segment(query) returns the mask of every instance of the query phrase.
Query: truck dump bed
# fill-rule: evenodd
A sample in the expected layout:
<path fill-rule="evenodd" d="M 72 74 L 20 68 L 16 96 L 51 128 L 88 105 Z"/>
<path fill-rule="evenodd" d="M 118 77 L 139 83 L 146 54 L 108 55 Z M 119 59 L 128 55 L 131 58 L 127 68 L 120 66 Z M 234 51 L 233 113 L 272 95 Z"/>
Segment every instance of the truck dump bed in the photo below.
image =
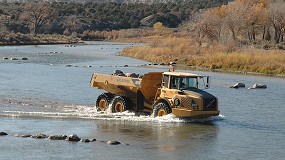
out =
<path fill-rule="evenodd" d="M 91 79 L 90 84 L 92 87 L 97 87 L 98 89 L 102 89 L 112 94 L 126 96 L 132 99 L 132 98 L 136 99 L 138 96 L 138 94 L 142 94 L 144 99 L 147 101 L 152 102 L 154 100 L 157 90 L 161 85 L 162 75 L 163 77 L 162 72 L 150 72 L 146 74 L 145 74 L 140 78 L 136 78 L 124 76 L 110 75 L 104 74 L 94 73 Z"/>

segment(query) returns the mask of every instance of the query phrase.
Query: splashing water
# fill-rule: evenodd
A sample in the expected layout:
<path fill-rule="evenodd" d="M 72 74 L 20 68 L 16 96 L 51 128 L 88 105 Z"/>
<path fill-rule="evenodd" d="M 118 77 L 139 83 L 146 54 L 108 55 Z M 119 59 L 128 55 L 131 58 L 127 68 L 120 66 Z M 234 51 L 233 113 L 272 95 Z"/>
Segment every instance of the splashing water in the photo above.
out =
<path fill-rule="evenodd" d="M 115 113 L 111 113 L 110 110 L 104 111 L 97 111 L 95 107 L 86 106 L 78 105 L 69 105 L 59 106 L 45 105 L 45 109 L 55 109 L 55 111 L 2 111 L 1 115 L 7 116 L 18 117 L 35 117 L 58 118 L 68 118 L 91 119 L 108 120 L 125 121 L 131 121 L 144 122 L 167 123 L 193 123 L 197 122 L 200 123 L 219 120 L 225 119 L 223 115 L 201 119 L 185 119 L 179 118 L 172 114 L 170 114 L 160 117 L 155 117 L 155 118 L 150 115 L 146 115 L 145 113 L 140 113 L 131 111 L 127 111 Z"/>

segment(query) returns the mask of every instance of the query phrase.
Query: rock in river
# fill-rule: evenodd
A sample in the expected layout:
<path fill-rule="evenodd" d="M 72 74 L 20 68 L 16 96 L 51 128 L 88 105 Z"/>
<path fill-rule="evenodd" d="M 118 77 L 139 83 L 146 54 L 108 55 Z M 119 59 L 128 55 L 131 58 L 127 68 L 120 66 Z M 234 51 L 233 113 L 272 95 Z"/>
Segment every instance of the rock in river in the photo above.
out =
<path fill-rule="evenodd" d="M 95 138 L 91 139 L 86 139 L 84 138 L 79 141 L 84 142 L 95 142 L 97 140 Z"/>
<path fill-rule="evenodd" d="M 37 134 L 30 137 L 33 137 L 31 138 L 42 139 L 47 138 L 47 135 L 43 134 Z"/>
<path fill-rule="evenodd" d="M 67 136 L 65 135 L 50 135 L 48 138 L 52 140 L 65 140 Z"/>
<path fill-rule="evenodd" d="M 237 83 L 234 85 L 229 87 L 232 88 L 236 88 L 236 89 L 240 88 L 244 88 L 245 86 L 245 84 L 243 83 Z"/>
<path fill-rule="evenodd" d="M 6 132 L 0 132 L 0 136 L 3 136 L 8 135 Z"/>
<path fill-rule="evenodd" d="M 80 141 L 81 140 L 76 134 L 72 134 L 72 135 L 67 136 L 65 140 L 70 141 Z"/>
<path fill-rule="evenodd" d="M 268 87 L 264 84 L 254 84 L 253 87 L 247 89 L 266 89 Z"/>
<path fill-rule="evenodd" d="M 29 134 L 15 134 L 15 137 L 23 137 L 24 138 L 31 137 L 31 135 Z"/>
<path fill-rule="evenodd" d="M 122 144 L 120 142 L 116 141 L 107 141 L 106 143 L 111 145 L 115 145 Z"/>

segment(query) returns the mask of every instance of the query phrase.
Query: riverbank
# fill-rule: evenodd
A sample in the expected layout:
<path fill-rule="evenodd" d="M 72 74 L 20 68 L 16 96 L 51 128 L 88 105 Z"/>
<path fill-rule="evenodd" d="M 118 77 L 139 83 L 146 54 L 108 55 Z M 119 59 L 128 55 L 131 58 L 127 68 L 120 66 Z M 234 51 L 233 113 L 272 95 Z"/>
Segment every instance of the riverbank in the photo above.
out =
<path fill-rule="evenodd" d="M 203 44 L 200 48 L 192 39 L 184 37 L 156 37 L 148 38 L 147 41 L 141 40 L 146 44 L 143 46 L 136 46 L 124 49 L 120 54 L 122 56 L 126 56 L 145 60 L 157 63 L 177 62 L 178 66 L 191 69 L 212 71 L 236 73 L 249 74 L 272 76 L 285 77 L 285 54 L 284 50 L 275 49 L 267 50 L 260 48 L 256 48 L 256 46 L 246 46 L 238 47 L 229 44 L 228 46 L 218 45 Z"/>
<path fill-rule="evenodd" d="M 28 34 L 14 34 L 10 33 L 12 34 L 2 35 L 0 33 L 0 46 L 4 46 L 21 45 L 37 45 L 56 44 L 62 44 L 77 43 L 81 43 L 83 42 L 79 39 L 73 36 L 56 35 L 42 34 L 35 36 Z"/>
<path fill-rule="evenodd" d="M 144 43 L 144 46 L 135 46 L 124 49 L 120 54 L 120 55 L 149 61 L 158 64 L 162 63 L 166 64 L 170 62 L 176 62 L 178 68 L 208 71 L 225 72 L 243 74 L 249 74 L 270 76 L 285 77 L 285 53 L 282 44 L 278 47 L 264 42 L 260 42 L 256 44 L 246 45 L 239 45 L 231 43 L 223 45 L 204 43 L 201 46 L 186 33 L 179 32 L 169 29 L 159 32 L 152 29 L 132 29 L 129 30 L 93 32 L 89 32 L 84 35 L 85 38 L 99 38 L 100 40 L 121 42 L 138 43 Z M 12 34 L 2 38 L 0 45 L 30 45 L 59 44 L 82 43 L 84 42 L 75 36 L 53 35 L 39 35 L 35 36 L 29 35 Z"/>

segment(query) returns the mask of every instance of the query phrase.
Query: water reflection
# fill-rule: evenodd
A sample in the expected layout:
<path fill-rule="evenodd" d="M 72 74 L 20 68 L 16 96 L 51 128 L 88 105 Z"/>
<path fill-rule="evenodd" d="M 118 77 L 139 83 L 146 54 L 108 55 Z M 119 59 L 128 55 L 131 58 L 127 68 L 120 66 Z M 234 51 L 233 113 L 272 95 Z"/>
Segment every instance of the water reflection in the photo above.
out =
<path fill-rule="evenodd" d="M 190 123 L 187 124 L 183 123 L 164 123 L 138 122 L 106 121 L 98 121 L 97 125 L 100 133 L 104 134 L 106 136 L 115 134 L 120 136 L 120 138 L 127 139 L 133 145 L 142 145 L 143 142 L 144 149 L 150 150 L 157 153 L 158 158 L 160 154 L 174 154 L 178 158 L 181 153 L 182 157 L 192 149 L 197 150 L 203 150 L 204 147 L 209 148 L 214 147 L 219 133 L 219 127 L 213 123 Z"/>

